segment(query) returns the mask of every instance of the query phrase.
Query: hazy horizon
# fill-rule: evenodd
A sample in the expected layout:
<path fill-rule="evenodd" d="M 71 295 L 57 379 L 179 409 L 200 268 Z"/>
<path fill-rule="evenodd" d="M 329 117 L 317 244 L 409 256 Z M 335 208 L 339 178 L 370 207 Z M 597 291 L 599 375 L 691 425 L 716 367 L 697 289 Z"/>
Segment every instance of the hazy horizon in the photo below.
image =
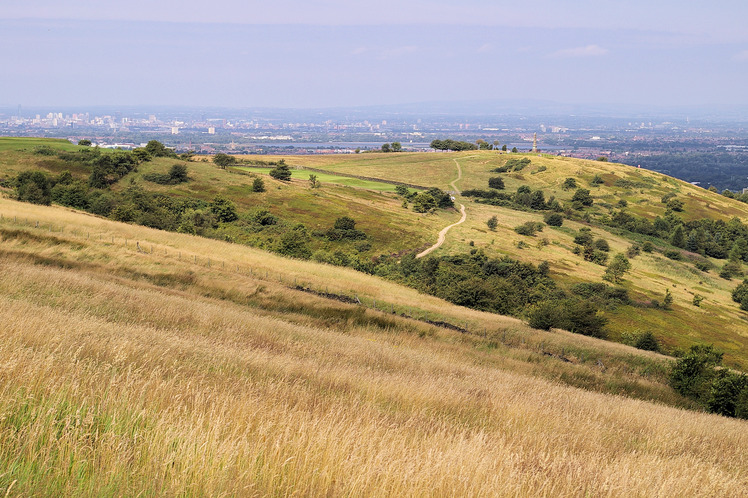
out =
<path fill-rule="evenodd" d="M 36 0 L 4 8 L 0 16 L 0 40 L 5 47 L 0 62 L 9 69 L 0 78 L 0 107 L 79 106 L 160 106 L 305 109 L 470 101 L 542 101 L 574 106 L 743 107 L 748 105 L 745 83 L 748 79 L 748 34 L 741 27 L 748 5 L 740 2 L 722 2 L 719 8 L 688 2 L 663 1 L 654 6 L 638 0 L 622 6 L 584 0 L 567 7 L 543 0 L 515 5 L 511 2 L 468 1 L 457 9 L 444 2 L 376 2 L 359 7 L 333 0 L 314 6 L 291 0 L 272 5 L 219 0 L 207 6 L 200 2 L 162 2 L 153 6 L 141 0 L 126 3 L 75 1 L 60 5 L 50 0 Z"/>

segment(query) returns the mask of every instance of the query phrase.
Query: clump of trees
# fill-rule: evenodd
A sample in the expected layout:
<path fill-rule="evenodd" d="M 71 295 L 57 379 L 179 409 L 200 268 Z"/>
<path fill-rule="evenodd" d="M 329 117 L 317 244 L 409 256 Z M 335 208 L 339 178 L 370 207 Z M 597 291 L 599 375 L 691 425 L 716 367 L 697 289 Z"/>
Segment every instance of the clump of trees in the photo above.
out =
<path fill-rule="evenodd" d="M 447 139 L 443 140 L 436 139 L 430 143 L 430 147 L 436 150 L 462 151 L 469 150 L 477 150 L 478 146 L 470 142 L 462 141 L 456 141 L 451 139 Z"/>
<path fill-rule="evenodd" d="M 384 143 L 381 147 L 381 151 L 385 153 L 396 152 L 401 152 L 402 150 L 402 144 L 399 142 L 392 142 L 391 144 L 389 143 Z"/>
<path fill-rule="evenodd" d="M 584 259 L 600 265 L 606 265 L 608 258 L 609 244 L 603 238 L 594 239 L 590 229 L 584 226 L 574 238 L 575 247 L 573 253 L 583 255 Z"/>

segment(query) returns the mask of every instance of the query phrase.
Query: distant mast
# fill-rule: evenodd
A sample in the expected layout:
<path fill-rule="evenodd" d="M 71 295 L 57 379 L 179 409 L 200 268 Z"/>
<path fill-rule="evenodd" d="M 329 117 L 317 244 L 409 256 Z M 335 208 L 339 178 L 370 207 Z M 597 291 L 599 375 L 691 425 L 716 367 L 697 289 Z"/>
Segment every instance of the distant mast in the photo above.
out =
<path fill-rule="evenodd" d="M 535 132 L 534 134 L 532 151 L 533 153 L 537 153 L 537 133 Z"/>

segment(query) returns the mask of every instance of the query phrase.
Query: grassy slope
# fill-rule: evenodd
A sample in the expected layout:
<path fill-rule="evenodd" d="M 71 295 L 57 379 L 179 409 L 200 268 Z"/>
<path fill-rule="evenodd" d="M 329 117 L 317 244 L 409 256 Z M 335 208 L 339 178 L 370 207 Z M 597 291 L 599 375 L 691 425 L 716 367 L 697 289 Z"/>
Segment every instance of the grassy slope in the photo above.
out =
<path fill-rule="evenodd" d="M 293 169 L 298 177 L 287 183 L 276 181 L 261 171 L 244 174 L 218 169 L 204 160 L 187 164 L 192 182 L 176 186 L 161 186 L 142 180 L 142 173 L 166 172 L 175 159 L 158 159 L 140 166 L 139 172 L 129 175 L 115 188 L 123 188 L 132 181 L 149 189 L 211 200 L 218 193 L 231 197 L 243 211 L 261 206 L 290 221 L 303 223 L 310 229 L 327 230 L 338 216 L 348 215 L 357 220 L 357 227 L 368 233 L 373 247 L 365 254 L 394 253 L 429 246 L 440 229 L 460 218 L 456 211 L 438 211 L 436 215 L 419 215 L 401 207 L 401 200 L 391 193 L 324 182 L 321 189 L 308 189 L 308 171 Z M 613 340 L 625 333 L 653 332 L 670 347 L 686 348 L 696 342 L 713 343 L 726 353 L 726 363 L 748 370 L 748 318 L 730 299 L 730 290 L 737 284 L 719 278 L 715 271 L 704 273 L 685 263 L 673 262 L 658 254 L 644 254 L 632 260 L 633 268 L 624 285 L 637 301 L 661 300 L 667 287 L 675 298 L 674 310 L 669 312 L 650 308 L 625 308 L 606 312 Z M 672 190 L 685 204 L 685 220 L 708 216 L 719 219 L 748 218 L 748 206 L 672 178 L 624 165 L 546 156 L 518 154 L 511 157 L 530 157 L 533 163 L 520 172 L 502 174 L 509 192 L 526 183 L 564 201 L 574 193 L 559 188 L 566 177 L 575 177 L 581 187 L 589 187 L 596 201 L 592 213 L 608 213 L 621 198 L 629 202 L 629 212 L 652 218 L 665 212 L 659 198 Z M 467 222 L 451 231 L 441 252 L 465 252 L 471 242 L 491 255 L 505 255 L 536 263 L 547 260 L 555 277 L 568 285 L 581 281 L 600 281 L 604 268 L 572 254 L 574 232 L 584 225 L 567 221 L 562 229 L 548 227 L 536 237 L 522 237 L 511 229 L 525 221 L 542 221 L 541 215 L 482 205 L 460 197 L 468 209 Z M 485 188 L 489 177 L 498 175 L 488 171 L 504 162 L 510 155 L 494 152 L 424 153 L 305 156 L 284 157 L 292 167 L 308 167 L 444 188 L 456 177 L 456 159 L 464 171 L 458 188 Z M 64 141 L 13 138 L 0 140 L 0 158 L 3 174 L 10 175 L 24 169 L 42 167 L 56 173 L 70 167 L 61 160 L 29 154 L 34 146 L 46 144 L 71 150 L 79 148 Z M 610 242 L 613 252 L 623 252 L 632 241 L 598 227 L 592 231 Z M 254 174 L 266 181 L 267 192 L 253 193 L 251 187 Z M 614 186 L 616 179 L 627 179 L 647 186 L 627 189 Z M 500 224 L 496 232 L 488 231 L 484 221 L 497 214 Z M 607 184 L 590 188 L 588 183 L 598 173 Z M 700 308 L 691 304 L 694 293 L 706 297 Z M 524 241 L 530 247 L 519 250 L 517 242 Z M 270 156 L 262 159 L 275 161 L 281 157 Z M 549 245 L 538 244 L 545 238 Z M 72 172 L 84 176 L 87 171 Z"/>
<path fill-rule="evenodd" d="M 691 496 L 705 493 L 738 497 L 748 486 L 748 470 L 743 453 L 748 441 L 748 423 L 613 395 L 578 390 L 569 384 L 679 403 L 660 383 L 663 357 L 614 344 L 562 332 L 546 333 L 531 330 L 515 320 L 467 310 L 351 270 L 291 260 L 238 245 L 124 225 L 68 210 L 0 200 L 0 321 L 0 492 L 20 495 L 285 494 L 404 495 L 514 495 L 607 494 Z M 365 304 L 376 298 L 378 306 L 463 324 L 477 333 L 463 334 L 289 289 L 293 282 L 316 289 L 357 294 Z M 547 353 L 566 356 L 567 363 Z"/>
<path fill-rule="evenodd" d="M 660 197 L 674 191 L 686 206 L 682 216 L 686 221 L 706 216 L 727 221 L 736 215 L 745 222 L 748 217 L 748 205 L 738 202 L 670 177 L 624 165 L 549 156 L 515 154 L 511 157 L 530 157 L 533 163 L 520 172 L 499 174 L 488 171 L 506 162 L 508 155 L 493 152 L 466 152 L 430 154 L 366 154 L 350 156 L 285 157 L 288 163 L 399 181 L 412 182 L 448 188 L 448 182 L 456 178 L 455 158 L 460 164 L 464 173 L 458 188 L 486 188 L 489 176 L 504 177 L 507 192 L 513 192 L 521 185 L 529 185 L 563 201 L 569 200 L 574 192 L 560 189 L 566 177 L 575 177 L 580 187 L 589 188 L 595 200 L 591 213 L 608 213 L 620 198 L 628 201 L 630 213 L 651 218 L 666 212 Z M 726 363 L 748 370 L 748 316 L 731 300 L 730 292 L 738 282 L 719 278 L 716 271 L 705 273 L 684 262 L 672 261 L 654 252 L 631 259 L 633 267 L 624 284 L 634 299 L 641 301 L 662 300 L 667 287 L 675 298 L 674 310 L 669 312 L 650 308 L 624 309 L 606 313 L 614 339 L 625 333 L 653 332 L 670 347 L 686 348 L 697 342 L 712 343 L 726 352 Z M 468 220 L 451 231 L 441 252 L 464 252 L 470 249 L 469 242 L 485 250 L 488 255 L 505 255 L 535 263 L 547 260 L 555 277 L 569 284 L 581 281 L 600 281 L 605 268 L 586 261 L 572 253 L 574 233 L 585 224 L 566 221 L 562 228 L 548 227 L 535 237 L 520 236 L 513 231 L 514 227 L 526 221 L 542 221 L 542 215 L 480 204 L 460 196 L 459 201 L 467 204 Z M 626 251 L 632 240 L 596 226 L 592 233 L 609 241 L 612 253 Z M 628 189 L 614 186 L 614 182 L 621 179 L 644 183 L 648 186 Z M 500 219 L 497 231 L 489 232 L 485 223 L 494 214 Z M 605 185 L 590 187 L 589 182 L 597 173 L 603 177 Z M 700 308 L 691 305 L 694 293 L 706 297 Z M 521 240 L 528 244 L 529 248 L 519 249 L 516 244 Z M 548 239 L 549 245 L 538 245 L 541 239 Z M 725 262 L 712 259 L 717 268 Z"/>

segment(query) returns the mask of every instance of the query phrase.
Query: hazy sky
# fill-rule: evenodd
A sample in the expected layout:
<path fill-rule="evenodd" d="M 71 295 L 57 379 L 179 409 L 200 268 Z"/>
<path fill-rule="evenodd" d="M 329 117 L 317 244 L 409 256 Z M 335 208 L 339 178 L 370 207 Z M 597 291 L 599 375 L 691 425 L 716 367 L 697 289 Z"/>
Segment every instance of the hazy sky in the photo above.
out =
<path fill-rule="evenodd" d="M 0 8 L 0 105 L 193 105 L 245 107 L 314 107 L 489 99 L 541 99 L 569 103 L 606 103 L 655 105 L 748 104 L 748 30 L 744 26 L 748 10 L 746 1 L 639 0 L 515 1 L 486 0 L 440 1 L 317 1 L 279 0 L 268 2 L 230 0 L 106 1 L 27 0 Z"/>

